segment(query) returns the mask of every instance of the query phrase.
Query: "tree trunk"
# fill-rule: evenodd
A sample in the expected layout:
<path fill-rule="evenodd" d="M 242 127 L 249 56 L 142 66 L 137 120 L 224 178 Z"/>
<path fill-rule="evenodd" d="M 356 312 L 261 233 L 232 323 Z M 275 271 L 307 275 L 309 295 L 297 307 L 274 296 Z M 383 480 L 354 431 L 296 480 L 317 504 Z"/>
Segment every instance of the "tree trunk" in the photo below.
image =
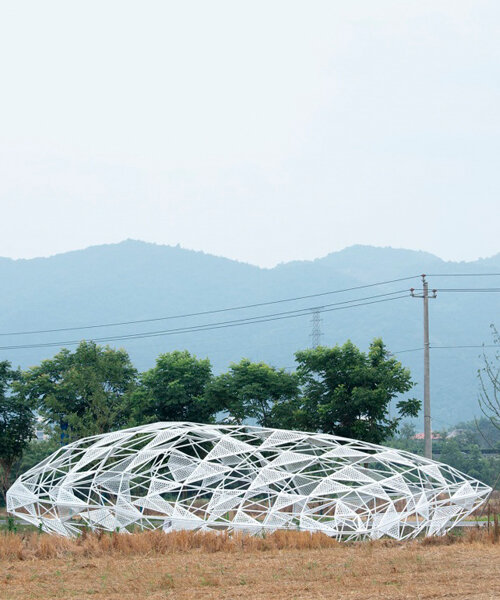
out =
<path fill-rule="evenodd" d="M 10 486 L 10 478 L 12 467 L 12 461 L 0 460 L 0 493 L 3 501 L 6 505 L 6 493 Z"/>

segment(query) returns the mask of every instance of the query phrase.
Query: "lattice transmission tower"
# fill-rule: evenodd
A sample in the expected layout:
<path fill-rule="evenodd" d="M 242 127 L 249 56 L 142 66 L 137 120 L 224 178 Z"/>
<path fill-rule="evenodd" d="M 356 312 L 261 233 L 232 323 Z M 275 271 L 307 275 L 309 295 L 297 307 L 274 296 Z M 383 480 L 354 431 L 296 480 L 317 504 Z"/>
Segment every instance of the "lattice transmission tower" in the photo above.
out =
<path fill-rule="evenodd" d="M 321 330 L 321 321 L 322 323 L 321 315 L 321 311 L 323 307 L 316 307 L 312 309 L 312 317 L 311 321 L 312 327 L 311 336 L 312 344 L 312 348 L 315 348 L 319 346 L 321 342 L 322 333 Z"/>

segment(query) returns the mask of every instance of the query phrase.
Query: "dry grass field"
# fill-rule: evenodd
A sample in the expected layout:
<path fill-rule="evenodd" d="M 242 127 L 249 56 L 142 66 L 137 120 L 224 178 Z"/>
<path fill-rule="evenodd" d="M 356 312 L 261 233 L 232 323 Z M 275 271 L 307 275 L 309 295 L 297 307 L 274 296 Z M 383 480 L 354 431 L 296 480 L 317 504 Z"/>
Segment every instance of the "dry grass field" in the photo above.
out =
<path fill-rule="evenodd" d="M 0 535 L 0 599 L 7 600 L 87 598 L 133 600 L 169 598 L 176 599 L 287 599 L 401 599 L 405 598 L 500 599 L 500 537 L 497 529 L 471 530 L 462 535 L 418 540 L 407 543 L 385 541 L 340 544 L 323 535 L 292 532 L 278 532 L 264 538 L 181 532 L 166 535 L 160 532 L 124 534 L 86 535 L 74 541 L 36 533 L 22 534 L 5 533 Z"/>

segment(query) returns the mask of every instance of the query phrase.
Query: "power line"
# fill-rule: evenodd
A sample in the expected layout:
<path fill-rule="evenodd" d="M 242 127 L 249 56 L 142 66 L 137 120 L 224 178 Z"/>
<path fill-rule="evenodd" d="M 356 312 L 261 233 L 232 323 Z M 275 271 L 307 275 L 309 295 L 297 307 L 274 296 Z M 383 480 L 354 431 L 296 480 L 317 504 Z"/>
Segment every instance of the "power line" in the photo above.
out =
<path fill-rule="evenodd" d="M 484 344 L 480 345 L 460 345 L 438 346 L 430 345 L 430 349 L 454 349 L 493 348 L 500 348 L 500 345 L 490 344 Z M 398 355 L 404 353 L 408 353 L 420 351 L 424 350 L 424 347 L 417 347 L 419 348 L 414 348 L 399 350 L 391 350 L 389 351 L 391 355 Z M 291 369 L 295 367 L 283 367 L 286 369 Z"/>
<path fill-rule="evenodd" d="M 413 275 L 404 277 L 336 290 L 280 299 L 276 300 L 211 310 L 188 313 L 143 319 L 87 325 L 35 330 L 7 332 L 0 332 L 0 336 L 30 335 L 48 333 L 83 330 L 129 325 L 201 316 L 260 307 L 318 297 L 369 288 L 414 279 L 419 275 Z M 500 273 L 462 273 L 456 274 L 444 273 L 442 274 L 433 274 L 428 276 L 441 277 L 495 276 L 500 276 Z M 438 291 L 469 291 L 473 289 L 460 288 L 454 289 L 442 288 Z M 500 291 L 500 288 L 485 288 L 484 291 L 496 291 Z M 475 289 L 472 291 L 483 291 L 479 289 Z"/>
<path fill-rule="evenodd" d="M 417 275 L 404 277 L 336 290 L 263 302 L 204 311 L 153 318 L 79 326 L 28 331 L 2 332 L 0 336 L 36 334 L 95 329 L 116 326 L 128 325 L 208 315 L 272 305 L 369 288 L 414 279 Z M 158 331 L 142 332 L 134 334 L 112 335 L 94 339 L 99 342 L 140 339 L 152 337 L 207 331 L 224 328 L 255 323 L 262 323 L 303 316 L 309 313 L 318 307 L 307 307 L 305 308 L 225 321 Z M 398 290 L 393 292 L 324 305 L 321 309 L 322 312 L 328 312 L 405 298 L 406 294 L 390 298 L 386 297 L 402 293 L 406 290 Z M 0 350 L 39 348 L 78 344 L 81 339 L 17 345 L 1 346 Z M 445 273 L 431 275 L 437 277 L 500 276 L 500 273 L 462 273 L 456 274 Z M 500 291 L 500 288 L 442 288 L 438 291 L 461 292 L 477 291 L 481 292 Z M 461 346 L 430 346 L 437 349 L 499 347 L 495 345 L 463 345 Z M 419 351 L 423 348 L 412 348 L 398 351 L 393 354 Z M 381 297 L 385 299 L 365 302 L 367 300 Z"/>
<path fill-rule="evenodd" d="M 438 346 L 430 345 L 430 349 L 452 349 L 485 348 L 500 348 L 500 345 L 494 344 L 484 344 L 480 345 L 458 345 Z M 399 350 L 393 350 L 389 351 L 390 355 L 398 355 L 404 353 L 408 353 L 420 351 L 424 350 L 424 347 L 417 347 L 419 348 L 414 348 Z M 284 367 L 281 367 L 287 370 L 291 370 L 296 368 L 296 366 L 288 366 Z"/>
<path fill-rule="evenodd" d="M 294 311 L 288 311 L 228 321 L 204 324 L 167 330 L 110 336 L 99 338 L 94 338 L 95 342 L 137 339 L 182 333 L 188 333 L 200 331 L 206 331 L 240 325 L 266 322 L 304 316 L 309 314 L 310 308 L 299 309 Z M 406 294 L 390 298 L 386 298 L 369 302 L 361 302 L 358 304 L 351 304 L 347 306 L 337 306 L 340 304 L 346 304 L 371 298 L 377 298 L 394 294 L 395 292 L 332 304 L 325 306 L 336 306 L 336 308 L 326 308 L 323 312 L 328 312 L 394 300 L 407 297 Z M 70 340 L 59 342 L 49 342 L 16 346 L 8 346 L 0 347 L 0 349 L 11 349 L 52 346 L 59 346 L 65 344 L 77 344 L 82 340 Z"/>
<path fill-rule="evenodd" d="M 395 355 L 396 354 L 407 353 L 412 352 L 421 351 L 425 348 L 421 347 L 418 347 L 420 348 L 416 348 L 406 349 L 402 350 L 390 351 L 390 353 Z"/>
<path fill-rule="evenodd" d="M 434 288 L 433 291 L 446 292 L 485 292 L 500 292 L 500 288 L 489 287 L 485 288 L 471 287 L 473 288 Z M 414 288 L 411 288 L 415 291 L 424 291 L 422 287 L 417 290 Z"/>
<path fill-rule="evenodd" d="M 449 273 L 431 274 L 427 274 L 428 277 L 471 277 L 494 276 L 500 276 L 500 273 L 496 272 L 498 273 Z"/>
<path fill-rule="evenodd" d="M 463 345 L 441 346 L 432 346 L 431 344 L 431 349 L 457 349 L 478 348 L 492 348 L 499 347 L 500 349 L 500 345 L 493 344 L 483 345 Z"/>
<path fill-rule="evenodd" d="M 429 349 L 467 349 L 472 348 L 470 349 L 479 348 L 500 348 L 500 345 L 492 344 L 470 345 L 458 345 L 436 346 L 431 344 Z M 414 348 L 399 350 L 391 351 L 391 354 L 397 354 L 421 351 L 425 348 L 420 347 L 418 348 Z"/>
<path fill-rule="evenodd" d="M 222 322 L 158 331 L 94 338 L 93 341 L 98 342 L 121 341 L 174 335 L 184 333 L 193 333 L 244 325 L 259 323 L 263 323 L 305 316 L 310 314 L 311 307 L 292 311 L 283 312 Z M 51 347 L 74 345 L 79 344 L 81 340 L 69 340 L 39 343 L 19 345 L 1 346 L 0 350 L 12 350 Z M 332 308 L 326 308 L 321 312 L 330 312 L 375 304 L 397 300 L 410 297 L 406 294 L 402 295 L 343 306 L 336 306 Z M 394 291 L 383 296 L 394 294 Z M 351 301 L 336 304 L 345 304 Z"/>
<path fill-rule="evenodd" d="M 306 313 L 309 311 L 314 310 L 318 307 L 303 307 L 305 308 L 295 309 L 287 311 L 283 311 L 250 317 L 244 317 L 240 319 L 236 319 L 229 321 L 221 322 L 224 323 L 236 323 L 240 321 L 248 321 L 250 322 L 256 319 L 299 313 Z M 393 296 L 397 294 L 403 294 L 407 290 L 402 289 L 395 291 L 359 298 L 326 304 L 321 308 L 344 305 L 348 305 L 357 302 L 362 302 L 369 300 L 388 297 L 389 296 Z M 209 323 L 207 324 L 203 324 L 191 326 L 184 328 L 180 328 L 178 330 L 207 327 L 213 325 L 213 323 Z M 128 337 L 142 334 L 127 334 L 112 336 L 118 340 L 122 337 Z"/>
<path fill-rule="evenodd" d="M 1 332 L 0 336 L 28 335 L 33 334 L 49 333 L 92 329 L 136 324 L 200 316 L 254 308 L 295 301 L 358 290 L 410 280 L 419 276 L 413 275 L 405 277 L 342 289 L 275 300 L 263 302 L 211 310 L 180 314 L 153 318 L 87 325 L 38 330 L 6 332 Z"/>
<path fill-rule="evenodd" d="M 437 291 L 442 292 L 457 292 L 461 293 L 466 292 L 464 293 L 470 292 L 487 293 L 491 293 L 500 292 L 500 288 L 437 288 Z"/>

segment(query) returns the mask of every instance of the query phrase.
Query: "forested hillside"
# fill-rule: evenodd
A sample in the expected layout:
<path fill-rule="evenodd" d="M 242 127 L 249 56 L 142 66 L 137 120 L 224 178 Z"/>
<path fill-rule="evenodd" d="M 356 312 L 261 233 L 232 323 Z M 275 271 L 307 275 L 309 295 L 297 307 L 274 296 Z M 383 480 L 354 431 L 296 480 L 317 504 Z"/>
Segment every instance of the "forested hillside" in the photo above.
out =
<path fill-rule="evenodd" d="M 438 429 L 478 415 L 476 370 L 480 365 L 481 348 L 437 348 L 441 346 L 473 346 L 492 343 L 489 324 L 500 321 L 500 295 L 493 293 L 471 293 L 454 289 L 500 287 L 500 277 L 442 277 L 434 274 L 474 274 L 500 272 L 500 256 L 468 263 L 446 262 L 426 252 L 355 246 L 314 261 L 293 262 L 266 269 L 185 249 L 131 241 L 95 247 L 46 258 L 27 260 L 0 259 L 2 290 L 0 297 L 0 357 L 25 368 L 55 354 L 60 347 L 85 338 L 105 341 L 110 337 L 169 331 L 153 337 L 124 338 L 108 341 L 113 346 L 126 348 L 140 371 L 152 366 L 158 354 L 175 349 L 186 349 L 201 357 L 209 357 L 216 372 L 226 369 L 229 363 L 243 357 L 293 369 L 295 351 L 311 346 L 311 311 L 298 315 L 284 314 L 301 308 L 325 307 L 321 314 L 322 343 L 331 346 L 349 339 L 365 350 L 372 339 L 379 335 L 411 370 L 417 383 L 415 395 L 422 397 L 422 352 L 417 349 L 422 347 L 422 301 L 409 297 L 409 287 L 420 287 L 419 274 L 427 272 L 430 288 L 439 288 L 437 299 L 430 301 L 431 375 L 434 427 Z M 14 335 L 6 333 L 57 329 L 170 317 L 317 294 L 412 276 L 416 277 L 372 287 L 225 312 L 88 329 Z M 227 322 L 250 317 L 263 317 L 267 321 L 233 326 Z M 171 332 L 175 329 L 220 323 L 207 331 Z M 349 304 L 334 304 L 359 299 Z"/>

